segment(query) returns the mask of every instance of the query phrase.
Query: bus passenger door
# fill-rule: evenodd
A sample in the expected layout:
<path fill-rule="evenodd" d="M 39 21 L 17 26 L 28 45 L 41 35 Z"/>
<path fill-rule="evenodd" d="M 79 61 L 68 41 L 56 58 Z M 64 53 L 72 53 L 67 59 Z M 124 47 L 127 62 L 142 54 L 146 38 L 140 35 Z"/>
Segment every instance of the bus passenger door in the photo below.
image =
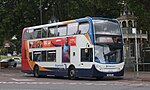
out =
<path fill-rule="evenodd" d="M 84 66 L 85 66 L 84 63 L 87 62 L 93 62 L 93 49 L 91 48 L 81 48 L 81 65 Z"/>

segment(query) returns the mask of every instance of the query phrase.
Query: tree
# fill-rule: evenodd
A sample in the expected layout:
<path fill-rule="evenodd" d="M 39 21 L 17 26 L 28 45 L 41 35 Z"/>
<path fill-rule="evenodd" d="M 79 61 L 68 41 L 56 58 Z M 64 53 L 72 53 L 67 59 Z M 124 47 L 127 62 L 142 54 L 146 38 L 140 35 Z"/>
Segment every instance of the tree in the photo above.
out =
<path fill-rule="evenodd" d="M 138 17 L 138 28 L 141 30 L 145 31 L 149 31 L 150 30 L 149 26 L 150 28 L 150 23 L 149 25 L 150 21 L 150 9 L 149 4 L 150 6 L 150 0 L 126 0 L 127 4 L 131 11 L 132 11 L 136 14 L 134 15 Z"/>
<path fill-rule="evenodd" d="M 119 17 L 119 14 L 122 8 L 121 4 L 120 3 L 124 1 L 126 2 L 130 10 L 133 11 L 138 18 L 138 28 L 142 30 L 147 31 L 149 30 L 150 22 L 150 9 L 149 4 L 150 6 L 150 0 L 105 0 L 0 0 L 0 43 L 1 41 L 0 45 L 2 46 L 2 43 L 6 40 L 10 40 L 13 35 L 16 35 L 19 40 L 21 41 L 21 37 L 22 29 L 25 27 L 37 25 L 41 24 L 40 21 L 40 8 L 42 11 L 42 16 L 43 24 L 48 23 L 48 21 L 53 17 L 51 16 L 56 16 L 59 21 L 61 21 L 79 18 L 81 17 L 92 16 L 97 16 L 104 17 L 115 18 Z M 41 8 L 40 5 L 40 1 L 41 1 Z"/>

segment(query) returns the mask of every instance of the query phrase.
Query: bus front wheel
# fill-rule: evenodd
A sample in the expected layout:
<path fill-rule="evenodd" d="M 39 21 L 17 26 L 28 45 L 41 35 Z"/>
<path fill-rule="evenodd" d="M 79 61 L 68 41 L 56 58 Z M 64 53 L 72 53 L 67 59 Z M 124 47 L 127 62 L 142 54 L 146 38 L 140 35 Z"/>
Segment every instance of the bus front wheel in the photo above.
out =
<path fill-rule="evenodd" d="M 69 72 L 69 78 L 72 79 L 76 79 L 76 71 L 75 67 L 70 67 Z"/>
<path fill-rule="evenodd" d="M 39 68 L 40 67 L 36 66 L 34 68 L 34 77 L 38 77 L 37 78 L 40 76 L 39 73 Z"/>

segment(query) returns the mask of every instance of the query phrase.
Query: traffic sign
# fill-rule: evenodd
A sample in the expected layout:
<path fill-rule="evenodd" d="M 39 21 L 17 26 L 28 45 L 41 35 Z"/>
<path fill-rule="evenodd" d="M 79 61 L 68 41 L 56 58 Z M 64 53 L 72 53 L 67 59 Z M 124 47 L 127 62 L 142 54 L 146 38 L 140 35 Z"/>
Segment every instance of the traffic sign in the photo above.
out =
<path fill-rule="evenodd" d="M 4 47 L 10 47 L 10 42 L 4 42 Z"/>

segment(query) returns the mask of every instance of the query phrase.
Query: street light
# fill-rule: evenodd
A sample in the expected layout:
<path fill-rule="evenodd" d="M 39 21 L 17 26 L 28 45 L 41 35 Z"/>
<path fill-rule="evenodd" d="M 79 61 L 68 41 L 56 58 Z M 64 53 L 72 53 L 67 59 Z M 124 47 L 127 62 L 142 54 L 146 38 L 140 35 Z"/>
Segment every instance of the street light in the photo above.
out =
<path fill-rule="evenodd" d="M 13 40 L 17 40 L 17 38 L 15 34 L 11 39 Z"/>
<path fill-rule="evenodd" d="M 139 73 L 138 64 L 138 55 L 137 50 L 138 52 L 137 47 L 137 33 L 136 28 L 132 28 L 132 33 L 135 34 L 135 56 L 136 66 L 137 78 L 139 77 Z"/>
<path fill-rule="evenodd" d="M 15 48 L 14 52 L 13 50 L 13 55 L 16 55 L 17 54 L 16 49 L 16 45 L 12 42 L 11 41 L 12 44 Z M 13 40 L 17 40 L 17 38 L 15 34 L 11 39 Z"/>
<path fill-rule="evenodd" d="M 42 11 L 42 1 L 40 0 L 40 20 L 41 24 L 43 23 L 42 16 L 43 18 Z"/>
<path fill-rule="evenodd" d="M 49 23 L 55 23 L 59 21 L 55 16 L 55 2 L 53 2 L 52 6 L 51 4 L 52 12 L 52 16 L 50 20 L 49 19 Z"/>

